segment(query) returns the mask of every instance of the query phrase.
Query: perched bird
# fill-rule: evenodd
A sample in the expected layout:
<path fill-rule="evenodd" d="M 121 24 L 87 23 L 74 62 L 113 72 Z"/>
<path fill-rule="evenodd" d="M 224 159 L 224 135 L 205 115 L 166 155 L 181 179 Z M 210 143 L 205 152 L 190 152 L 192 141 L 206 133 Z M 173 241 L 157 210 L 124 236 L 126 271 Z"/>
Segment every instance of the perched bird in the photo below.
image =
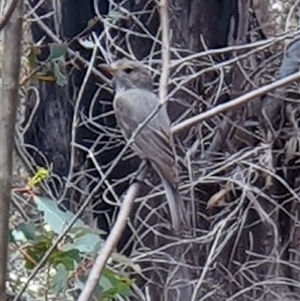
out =
<path fill-rule="evenodd" d="M 115 90 L 115 95 L 113 104 L 117 122 L 121 129 L 123 136 L 128 140 L 140 125 L 152 114 L 159 104 L 159 99 L 154 92 L 152 80 L 147 68 L 140 63 L 125 59 L 121 59 L 110 65 L 101 65 L 100 68 L 113 76 L 113 82 Z M 184 219 L 184 207 L 178 190 L 179 178 L 178 171 L 175 159 L 175 154 L 173 138 L 171 132 L 171 123 L 164 104 L 158 111 L 154 117 L 148 121 L 135 137 L 132 146 L 140 158 L 148 160 L 153 168 L 157 171 L 160 177 L 166 193 L 166 197 L 170 208 L 172 223 L 175 230 L 179 230 L 183 225 Z"/>

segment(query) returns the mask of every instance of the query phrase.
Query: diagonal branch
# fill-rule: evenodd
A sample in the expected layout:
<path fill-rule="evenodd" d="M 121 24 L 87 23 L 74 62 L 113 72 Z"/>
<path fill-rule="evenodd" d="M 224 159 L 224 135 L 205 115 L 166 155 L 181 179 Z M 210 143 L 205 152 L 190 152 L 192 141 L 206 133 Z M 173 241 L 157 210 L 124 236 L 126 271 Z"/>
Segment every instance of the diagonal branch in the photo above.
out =
<path fill-rule="evenodd" d="M 258 97 L 259 97 L 279 88 L 286 86 L 294 82 L 300 80 L 300 72 L 296 72 L 284 78 L 271 83 L 267 85 L 261 87 L 253 91 L 247 93 L 237 98 L 223 104 L 221 104 L 211 109 L 196 116 L 194 116 L 172 127 L 172 133 L 177 133 L 193 126 L 201 122 L 209 119 L 217 115 L 239 107 L 244 105 Z"/>
<path fill-rule="evenodd" d="M 139 190 L 140 186 L 138 183 L 134 183 L 128 189 L 116 222 L 103 248 L 99 254 L 91 271 L 85 286 L 77 301 L 89 301 L 98 283 L 106 263 L 114 249 L 125 227 L 127 218 L 129 217 L 132 204 Z M 168 0 L 161 0 L 160 5 L 162 35 L 162 71 L 160 80 L 159 91 L 160 104 L 162 105 L 166 102 L 168 81 L 169 77 L 170 53 L 169 30 Z M 146 174 L 146 169 L 145 168 L 140 176 L 143 179 Z M 155 109 L 153 113 L 155 113 Z"/>

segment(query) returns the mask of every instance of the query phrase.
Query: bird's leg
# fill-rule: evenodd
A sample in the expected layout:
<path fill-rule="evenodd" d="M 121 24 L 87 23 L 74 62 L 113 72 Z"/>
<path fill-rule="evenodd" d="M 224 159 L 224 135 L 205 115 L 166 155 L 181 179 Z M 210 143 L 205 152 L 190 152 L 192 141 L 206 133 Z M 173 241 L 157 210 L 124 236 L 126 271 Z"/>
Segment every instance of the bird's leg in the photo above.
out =
<path fill-rule="evenodd" d="M 136 174 L 132 180 L 131 180 L 130 184 L 134 183 L 135 182 L 143 182 L 145 174 L 147 174 L 147 172 L 150 167 L 150 162 L 148 160 L 144 159 L 143 159 L 140 164 L 136 172 Z"/>

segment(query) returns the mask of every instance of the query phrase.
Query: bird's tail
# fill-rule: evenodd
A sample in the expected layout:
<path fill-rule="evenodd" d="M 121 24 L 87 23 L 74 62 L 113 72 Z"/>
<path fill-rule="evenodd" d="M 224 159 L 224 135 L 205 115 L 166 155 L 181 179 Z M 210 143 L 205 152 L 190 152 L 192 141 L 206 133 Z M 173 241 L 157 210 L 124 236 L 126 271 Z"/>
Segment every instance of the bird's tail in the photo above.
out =
<path fill-rule="evenodd" d="M 167 201 L 168 201 L 171 217 L 172 223 L 175 231 L 179 231 L 187 226 L 187 221 L 186 214 L 182 198 L 181 197 L 178 190 L 171 185 L 165 178 L 161 176 L 162 182 L 165 189 Z"/>

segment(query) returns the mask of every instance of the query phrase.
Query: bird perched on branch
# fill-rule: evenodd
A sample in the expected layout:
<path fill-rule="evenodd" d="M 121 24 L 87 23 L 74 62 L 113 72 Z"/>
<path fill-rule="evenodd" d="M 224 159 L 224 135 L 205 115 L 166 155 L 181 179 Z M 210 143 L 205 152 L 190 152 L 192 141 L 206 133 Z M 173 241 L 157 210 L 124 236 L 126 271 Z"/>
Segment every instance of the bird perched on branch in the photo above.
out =
<path fill-rule="evenodd" d="M 122 133 L 127 140 L 134 136 L 132 147 L 136 152 L 140 158 L 148 160 L 159 175 L 166 192 L 166 196 L 170 209 L 172 223 L 175 230 L 179 230 L 183 225 L 184 219 L 184 207 L 178 190 L 179 178 L 178 171 L 175 159 L 175 154 L 173 138 L 171 132 L 171 123 L 165 105 L 159 106 L 160 102 L 154 91 L 151 77 L 146 67 L 138 62 L 130 61 L 126 59 L 122 59 L 115 62 L 109 66 L 102 64 L 100 68 L 113 76 L 113 83 L 116 91 L 113 104 L 118 125 L 120 126 Z M 153 116 L 149 120 L 149 115 Z"/>

